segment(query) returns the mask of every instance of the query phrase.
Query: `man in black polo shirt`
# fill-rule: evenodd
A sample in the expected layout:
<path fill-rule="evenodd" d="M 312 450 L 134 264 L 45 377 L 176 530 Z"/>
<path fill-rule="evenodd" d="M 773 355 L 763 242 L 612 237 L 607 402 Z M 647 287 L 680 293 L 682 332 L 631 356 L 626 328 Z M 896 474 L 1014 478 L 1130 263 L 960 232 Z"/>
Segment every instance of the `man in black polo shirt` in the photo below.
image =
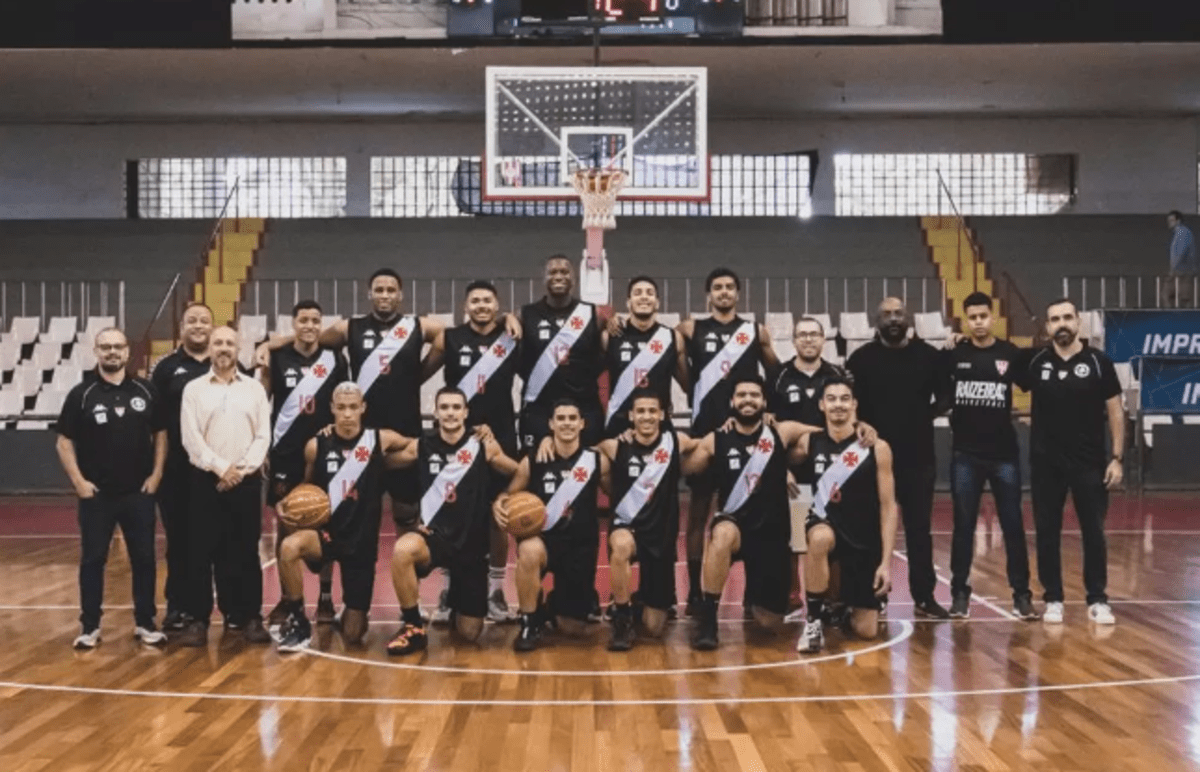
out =
<path fill-rule="evenodd" d="M 181 346 L 159 361 L 151 372 L 151 381 L 160 397 L 168 442 L 167 458 L 157 496 L 159 509 L 166 538 L 166 554 L 167 574 L 165 589 L 167 608 L 162 627 L 167 631 L 182 630 L 186 621 L 182 610 L 185 604 L 188 545 L 186 524 L 190 497 L 188 484 L 191 465 L 181 440 L 180 417 L 183 389 L 190 381 L 208 372 L 211 367 L 208 351 L 213 324 L 213 312 L 203 303 L 194 302 L 188 304 L 183 313 L 180 325 Z"/>
<path fill-rule="evenodd" d="M 133 579 L 135 636 L 145 644 L 162 644 L 166 638 L 155 626 L 155 529 L 154 496 L 161 480 L 167 449 L 167 439 L 158 394 L 149 382 L 126 374 L 129 352 L 128 341 L 122 331 L 109 327 L 96 335 L 97 376 L 74 387 L 66 398 L 58 423 L 57 453 L 79 499 L 79 518 L 82 546 L 79 574 L 82 633 L 73 641 L 76 649 L 92 649 L 99 643 L 105 566 L 114 529 L 119 523 L 127 548 Z"/>
<path fill-rule="evenodd" d="M 936 579 L 933 565 L 931 527 L 935 471 L 933 421 L 946 397 L 945 382 L 938 377 L 940 353 L 924 341 L 908 338 L 910 319 L 902 299 L 886 298 L 879 306 L 876 319 L 877 337 L 852 354 L 846 365 L 854 378 L 859 418 L 873 426 L 894 451 L 896 498 L 900 506 L 904 525 L 909 574 L 909 586 L 917 616 L 947 619 L 950 614 L 934 598 Z"/>
<path fill-rule="evenodd" d="M 1063 592 L 1061 562 L 1061 531 L 1066 494 L 1070 490 L 1082 536 L 1084 581 L 1090 620 L 1099 624 L 1115 624 L 1106 593 L 1107 575 L 1107 552 L 1104 529 L 1109 489 L 1120 485 L 1123 475 L 1124 419 L 1120 385 L 1111 360 L 1079 339 L 1080 320 L 1073 302 L 1064 298 L 1050 303 L 1046 315 L 1046 328 L 1053 345 L 1023 351 L 1015 367 L 1017 384 L 1032 392 L 1031 491 L 1036 528 L 1038 575 L 1044 590 L 1044 623 L 1059 624 L 1063 621 Z M 1104 425 L 1107 420 L 1112 440 L 1112 455 L 1106 466 Z"/>
<path fill-rule="evenodd" d="M 952 587 L 951 618 L 968 619 L 972 588 L 969 583 L 980 502 L 985 482 L 990 486 L 1005 542 L 1008 581 L 1012 589 L 1014 613 L 1025 621 L 1039 618 L 1031 599 L 1027 548 L 1021 508 L 1021 481 L 1017 440 L 1012 421 L 1012 389 L 1019 349 L 1008 341 L 997 340 L 992 333 L 991 296 L 975 291 L 963 301 L 969 336 L 943 355 L 944 376 L 952 383 L 953 459 L 950 472 L 954 517 L 951 557 Z"/>

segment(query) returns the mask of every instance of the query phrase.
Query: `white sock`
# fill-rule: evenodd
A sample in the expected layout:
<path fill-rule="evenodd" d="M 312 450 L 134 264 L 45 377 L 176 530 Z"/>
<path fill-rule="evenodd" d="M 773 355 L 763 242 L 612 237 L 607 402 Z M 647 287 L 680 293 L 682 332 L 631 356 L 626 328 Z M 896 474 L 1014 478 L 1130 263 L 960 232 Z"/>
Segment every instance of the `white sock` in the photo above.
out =
<path fill-rule="evenodd" d="M 506 567 L 489 567 L 489 585 L 488 592 L 489 596 L 498 591 L 503 592 L 506 573 Z"/>

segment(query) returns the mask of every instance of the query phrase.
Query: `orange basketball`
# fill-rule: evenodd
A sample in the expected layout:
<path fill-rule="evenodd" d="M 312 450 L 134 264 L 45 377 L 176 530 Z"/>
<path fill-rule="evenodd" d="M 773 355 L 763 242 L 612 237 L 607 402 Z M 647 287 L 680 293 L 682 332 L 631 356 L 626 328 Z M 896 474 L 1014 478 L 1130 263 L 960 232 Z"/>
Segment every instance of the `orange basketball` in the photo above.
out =
<path fill-rule="evenodd" d="M 510 495 L 508 502 L 509 517 L 507 531 L 518 539 L 527 538 L 541 533 L 546 520 L 546 509 L 544 504 L 538 496 L 532 493 L 522 491 Z"/>
<path fill-rule="evenodd" d="M 324 490 L 313 484 L 304 483 L 295 487 L 277 506 L 277 512 L 280 520 L 290 527 L 300 529 L 313 529 L 324 525 L 330 519 L 331 509 L 329 497 Z"/>

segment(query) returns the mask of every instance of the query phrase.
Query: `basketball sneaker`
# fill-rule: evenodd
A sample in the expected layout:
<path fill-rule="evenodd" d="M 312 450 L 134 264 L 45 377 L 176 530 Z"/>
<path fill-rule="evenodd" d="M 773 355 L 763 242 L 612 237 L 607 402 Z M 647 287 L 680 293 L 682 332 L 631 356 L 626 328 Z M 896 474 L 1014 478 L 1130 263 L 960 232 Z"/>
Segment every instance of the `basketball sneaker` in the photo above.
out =
<path fill-rule="evenodd" d="M 949 612 L 950 619 L 969 619 L 970 615 L 970 596 L 963 594 L 953 596 Z"/>
<path fill-rule="evenodd" d="M 1099 602 L 1088 605 L 1088 617 L 1093 622 L 1104 625 L 1114 625 L 1116 621 L 1109 604 L 1105 602 Z"/>
<path fill-rule="evenodd" d="M 622 652 L 631 650 L 634 644 L 635 636 L 632 608 L 628 607 L 618 608 L 613 612 L 611 635 L 607 648 L 609 651 Z"/>
<path fill-rule="evenodd" d="M 163 619 L 162 630 L 169 632 L 175 632 L 182 631 L 188 622 L 188 618 L 186 614 L 176 609 L 169 609 Z"/>
<path fill-rule="evenodd" d="M 806 622 L 804 630 L 797 644 L 797 653 L 812 654 L 818 653 L 822 650 L 824 642 L 823 627 L 823 622 L 819 619 L 806 620 Z"/>
<path fill-rule="evenodd" d="M 535 650 L 540 642 L 541 632 L 540 625 L 537 619 L 538 615 L 536 612 L 532 614 L 519 614 L 518 618 L 520 626 L 518 634 L 513 643 L 513 649 L 517 652 L 529 652 Z"/>
<path fill-rule="evenodd" d="M 332 624 L 338 616 L 331 596 L 326 594 L 320 594 L 316 609 L 316 621 L 318 625 L 325 624 Z"/>
<path fill-rule="evenodd" d="M 287 622 L 290 615 L 290 608 L 286 600 L 282 599 L 270 611 L 267 618 L 267 626 L 271 629 L 280 628 Z"/>
<path fill-rule="evenodd" d="M 1063 603 L 1061 602 L 1047 602 L 1042 617 L 1044 623 L 1049 624 L 1059 624 L 1063 623 L 1063 616 L 1064 612 Z"/>
<path fill-rule="evenodd" d="M 914 604 L 914 612 L 915 616 L 920 617 L 938 619 L 947 619 L 951 618 L 950 612 L 938 603 L 934 598 L 931 597 L 924 600 L 919 601 Z"/>
<path fill-rule="evenodd" d="M 440 593 L 438 606 L 430 616 L 431 623 L 437 625 L 444 625 L 449 623 L 451 614 L 451 610 L 448 604 L 448 589 L 443 589 Z"/>
<path fill-rule="evenodd" d="M 305 614 L 301 612 L 291 614 L 281 630 L 281 638 L 277 645 L 277 650 L 282 653 L 293 653 L 302 651 L 309 646 L 312 636 L 312 627 Z"/>
<path fill-rule="evenodd" d="M 509 623 L 515 621 L 515 617 L 507 603 L 503 590 L 497 589 L 490 594 L 488 601 L 488 606 L 487 619 L 494 623 L 500 624 Z"/>
<path fill-rule="evenodd" d="M 387 645 L 387 653 L 392 656 L 401 656 L 425 650 L 428 644 L 427 636 L 424 627 L 415 626 L 409 623 L 402 623 L 401 627 Z"/>
<path fill-rule="evenodd" d="M 701 602 L 700 614 L 697 621 L 696 630 L 691 642 L 692 648 L 701 651 L 714 651 L 718 646 L 718 623 L 717 616 L 719 599 L 704 598 Z"/>
<path fill-rule="evenodd" d="M 167 636 L 156 628 L 154 624 L 151 623 L 145 626 L 136 626 L 133 634 L 142 644 L 155 646 L 165 644 L 167 640 Z"/>
<path fill-rule="evenodd" d="M 1033 604 L 1031 595 L 1027 593 L 1013 598 L 1013 613 L 1020 619 L 1026 621 L 1036 621 L 1040 617 Z"/>
<path fill-rule="evenodd" d="M 101 641 L 101 635 L 99 627 L 88 630 L 83 630 L 79 636 L 74 639 L 73 644 L 74 648 L 80 650 L 90 650 L 95 648 Z"/>

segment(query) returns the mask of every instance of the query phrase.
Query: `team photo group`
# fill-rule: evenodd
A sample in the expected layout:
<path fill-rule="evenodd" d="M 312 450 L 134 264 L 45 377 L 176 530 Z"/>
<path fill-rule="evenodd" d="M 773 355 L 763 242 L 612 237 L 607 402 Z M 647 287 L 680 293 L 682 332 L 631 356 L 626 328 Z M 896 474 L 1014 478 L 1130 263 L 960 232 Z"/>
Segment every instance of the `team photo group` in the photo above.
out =
<path fill-rule="evenodd" d="M 1104 354 L 1081 339 L 1078 312 L 1068 298 L 1046 308 L 1046 345 L 1025 350 L 993 336 L 991 297 L 977 292 L 964 300 L 965 330 L 937 348 L 915 337 L 904 301 L 890 297 L 876 308 L 876 336 L 839 365 L 825 359 L 827 332 L 817 318 L 799 317 L 791 336 L 796 356 L 780 362 L 766 326 L 738 314 L 740 277 L 727 267 L 710 271 L 705 281 L 708 312 L 668 327 L 659 321 L 659 285 L 645 275 L 628 281 L 625 311 L 611 314 L 577 297 L 574 265 L 560 254 L 545 261 L 543 299 L 507 313 L 487 280 L 467 285 L 460 326 L 402 312 L 404 285 L 399 273 L 383 267 L 369 278 L 370 313 L 326 326 L 319 303 L 304 299 L 293 308 L 292 333 L 260 343 L 249 370 L 239 363 L 240 336 L 200 303 L 189 304 L 179 322 L 179 348 L 156 363 L 148 380 L 128 373 L 129 341 L 114 327 L 95 336 L 97 369 L 69 393 L 57 425 L 59 458 L 79 498 L 81 629 L 75 649 L 99 646 L 106 560 L 116 527 L 122 531 L 132 571 L 135 636 L 147 645 L 207 646 L 214 601 L 225 630 L 290 653 L 310 646 L 315 623 L 334 625 L 348 646 L 366 643 L 377 571 L 388 564 L 400 615 L 398 626 L 384 626 L 387 654 L 401 656 L 428 649 L 430 624 L 447 623 L 452 635 L 479 641 L 486 621 L 516 623 L 512 649 L 525 653 L 607 623 L 606 648 L 617 653 L 664 634 L 680 608 L 696 651 L 718 648 L 721 604 L 742 606 L 747 623 L 797 639 L 799 653 L 822 652 L 828 637 L 870 639 L 880 634 L 895 564 L 904 561 L 915 616 L 932 620 L 969 618 L 976 525 L 985 486 L 991 490 L 1005 545 L 1013 617 L 1063 623 L 1061 538 L 1067 493 L 1071 494 L 1082 537 L 1089 623 L 1110 625 L 1104 520 L 1110 491 L 1122 482 L 1125 416 L 1116 371 Z M 953 512 L 949 608 L 937 601 L 931 520 L 938 462 L 948 464 Z M 1037 577 L 1045 604 L 1035 605 L 1022 504 L 1022 467 L 1012 408 L 1014 386 L 1033 392 L 1028 458 Z M 263 498 L 277 516 L 273 543 L 281 601 L 264 616 Z M 157 624 L 157 518 L 166 539 L 165 617 Z M 934 460 L 934 420 L 949 414 L 953 458 Z M 423 430 L 421 386 L 440 372 L 445 383 L 432 400 L 433 429 Z M 397 530 L 391 555 L 379 551 L 385 495 Z M 438 607 L 421 611 L 420 581 L 440 581 Z M 305 571 L 320 574 L 314 619 L 305 603 Z M 744 597 L 723 592 L 736 562 L 744 567 Z M 675 578 L 682 536 L 687 586 Z M 596 589 L 601 565 L 610 573 L 603 594 Z M 687 412 L 686 431 L 673 418 Z"/>

